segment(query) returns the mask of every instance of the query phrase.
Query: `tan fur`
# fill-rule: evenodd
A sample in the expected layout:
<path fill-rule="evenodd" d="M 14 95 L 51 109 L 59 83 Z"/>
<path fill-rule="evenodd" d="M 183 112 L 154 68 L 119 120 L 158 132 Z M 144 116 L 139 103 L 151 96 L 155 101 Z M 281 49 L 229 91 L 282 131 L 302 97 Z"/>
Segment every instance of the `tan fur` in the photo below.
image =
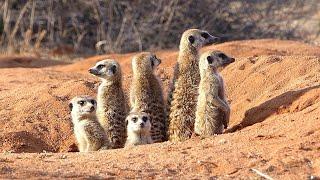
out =
<path fill-rule="evenodd" d="M 167 135 L 166 131 L 167 123 L 165 110 L 165 106 L 163 98 L 163 94 L 160 80 L 154 74 L 153 70 L 159 65 L 161 61 L 153 54 L 148 52 L 144 52 L 139 54 L 134 57 L 132 61 L 133 75 L 132 86 L 131 84 L 130 95 L 131 109 L 135 112 L 145 112 L 151 115 L 151 120 L 152 125 L 151 130 L 151 135 L 154 142 L 162 142 L 167 140 Z"/>
<path fill-rule="evenodd" d="M 229 120 L 230 112 L 230 108 L 228 103 L 225 99 L 223 79 L 217 70 L 220 67 L 222 67 L 234 62 L 234 59 L 227 56 L 223 53 L 219 51 L 209 51 L 202 54 L 200 58 L 199 66 L 201 78 L 198 91 L 199 93 L 197 104 L 196 116 L 194 130 L 195 134 L 203 136 L 210 136 L 216 134 L 220 134 L 224 131 L 222 130 L 227 127 Z M 208 58 L 210 58 L 210 62 L 209 64 Z"/>
<path fill-rule="evenodd" d="M 150 118 L 149 114 L 145 113 L 131 112 L 126 119 L 127 124 L 127 140 L 125 146 L 133 146 L 147 144 L 151 144 L 154 142 L 153 141 L 151 137 L 151 125 Z M 143 121 L 143 117 L 147 119 L 147 121 Z M 133 121 L 133 118 L 136 118 L 136 122 Z"/>
<path fill-rule="evenodd" d="M 120 148 L 124 147 L 126 136 L 125 120 L 127 113 L 127 107 L 124 93 L 122 87 L 122 79 L 120 65 L 114 60 L 109 59 L 97 62 L 96 66 L 90 69 L 91 73 L 99 77 L 102 81 L 98 89 L 97 98 L 97 115 L 98 119 L 105 131 L 110 142 L 111 142 L 112 148 Z M 115 66 L 116 71 L 115 74 L 112 74 L 110 68 L 111 66 Z M 98 72 L 98 66 L 102 64 L 106 66 Z"/>
<path fill-rule="evenodd" d="M 96 151 L 102 148 L 108 148 L 110 145 L 103 129 L 99 123 L 96 117 L 96 101 L 92 97 L 88 96 L 77 96 L 72 99 L 69 105 L 71 109 L 72 120 L 74 127 L 74 132 L 78 145 L 79 151 L 82 152 Z M 79 103 L 80 101 L 84 102 L 83 107 Z M 93 110 L 90 108 L 94 108 Z"/>
<path fill-rule="evenodd" d="M 169 139 L 172 141 L 182 141 L 190 138 L 192 134 L 194 129 L 194 125 L 196 106 L 198 92 L 197 89 L 200 81 L 200 77 L 198 64 L 199 58 L 199 49 L 205 45 L 213 42 L 214 37 L 205 31 L 197 29 L 189 29 L 183 33 L 180 43 L 178 61 L 175 67 L 174 79 L 170 91 L 169 89 L 168 101 L 169 99 L 168 105 L 170 106 L 169 125 Z M 191 43 L 189 39 L 191 35 L 194 39 L 194 43 Z M 202 37 L 202 33 L 207 33 L 208 38 Z"/>

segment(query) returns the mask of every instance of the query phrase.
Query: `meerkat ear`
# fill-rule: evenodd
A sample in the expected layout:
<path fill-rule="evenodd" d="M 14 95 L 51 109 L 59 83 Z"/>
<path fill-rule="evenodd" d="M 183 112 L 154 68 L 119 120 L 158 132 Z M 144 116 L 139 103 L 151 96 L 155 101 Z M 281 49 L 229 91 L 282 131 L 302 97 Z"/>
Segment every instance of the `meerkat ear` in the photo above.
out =
<path fill-rule="evenodd" d="M 188 37 L 188 40 L 192 45 L 195 41 L 195 39 L 192 35 Z"/>
<path fill-rule="evenodd" d="M 73 104 L 71 103 L 69 103 L 69 108 L 71 112 L 73 108 Z"/>
<path fill-rule="evenodd" d="M 115 74 L 117 70 L 117 66 L 115 65 L 113 65 L 109 68 L 108 73 L 110 76 Z"/>

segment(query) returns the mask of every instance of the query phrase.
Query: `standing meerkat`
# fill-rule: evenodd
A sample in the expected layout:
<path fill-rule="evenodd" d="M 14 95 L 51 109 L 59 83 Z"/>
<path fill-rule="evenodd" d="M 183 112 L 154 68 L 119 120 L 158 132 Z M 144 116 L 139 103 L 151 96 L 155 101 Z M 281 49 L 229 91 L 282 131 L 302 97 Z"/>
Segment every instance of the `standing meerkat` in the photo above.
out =
<path fill-rule="evenodd" d="M 90 73 L 100 78 L 102 82 L 101 83 L 98 89 L 97 98 L 97 116 L 100 123 L 104 129 L 111 144 L 113 148 L 119 148 L 123 147 L 126 139 L 126 133 L 125 120 L 127 112 L 127 107 L 124 93 L 122 87 L 122 78 L 120 66 L 116 61 L 111 59 L 108 59 L 97 62 L 95 66 L 89 69 Z"/>
<path fill-rule="evenodd" d="M 151 126 L 150 117 L 147 113 L 141 112 L 139 113 L 135 112 L 131 112 L 126 119 L 127 125 L 127 140 L 125 146 L 132 146 L 145 144 L 149 144 L 153 143 L 153 141 L 151 137 Z"/>
<path fill-rule="evenodd" d="M 161 63 L 161 60 L 156 57 L 153 53 L 147 52 L 143 52 L 133 57 L 132 61 L 133 77 L 132 83 L 130 91 L 130 97 L 131 111 L 138 112 L 144 112 L 148 113 L 151 117 L 151 135 L 154 142 L 162 142 L 167 140 L 167 123 L 165 111 L 165 104 L 163 98 L 162 88 L 161 83 L 154 73 L 154 69 Z"/>
<path fill-rule="evenodd" d="M 219 51 L 209 51 L 201 55 L 199 65 L 201 78 L 198 91 L 199 93 L 196 112 L 196 117 L 195 121 L 194 130 L 195 134 L 203 136 L 210 136 L 215 134 L 219 134 L 223 133 L 223 129 L 227 128 L 229 120 L 230 114 L 230 108 L 228 103 L 225 97 L 224 83 L 222 78 L 217 69 L 220 67 L 224 67 L 235 61 L 235 59 L 230 57 Z"/>
<path fill-rule="evenodd" d="M 72 118 L 72 122 L 74 126 L 74 132 L 78 145 L 79 151 L 82 152 L 96 151 L 102 148 L 108 148 L 109 144 L 107 138 L 103 129 L 98 121 L 96 117 L 96 104 L 97 104 L 95 99 L 89 96 L 76 96 L 70 101 L 69 106 L 71 113 Z"/>
<path fill-rule="evenodd" d="M 199 52 L 200 48 L 206 45 L 214 43 L 218 38 L 211 35 L 207 32 L 202 30 L 196 29 L 189 29 L 183 33 L 180 43 L 179 48 L 179 54 L 176 66 L 175 67 L 173 81 L 171 86 L 171 90 L 169 90 L 168 101 L 168 106 L 170 106 L 169 121 L 169 139 L 172 141 L 183 141 L 189 139 L 193 133 L 194 127 L 195 115 L 198 91 L 197 89 L 200 81 L 199 64 Z"/>

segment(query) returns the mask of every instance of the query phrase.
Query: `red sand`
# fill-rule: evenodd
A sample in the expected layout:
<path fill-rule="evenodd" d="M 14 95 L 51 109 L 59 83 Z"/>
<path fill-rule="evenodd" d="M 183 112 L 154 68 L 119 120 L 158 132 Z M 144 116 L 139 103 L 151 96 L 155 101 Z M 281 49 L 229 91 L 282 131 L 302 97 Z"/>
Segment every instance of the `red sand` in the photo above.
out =
<path fill-rule="evenodd" d="M 246 179 L 260 177 L 249 169 L 254 168 L 276 179 L 305 179 L 311 176 L 320 176 L 320 47 L 313 46 L 298 42 L 265 39 L 267 40 L 234 41 L 204 48 L 203 50 L 214 49 L 219 49 L 235 57 L 237 61 L 221 71 L 226 83 L 228 100 L 229 98 L 232 110 L 230 124 L 226 134 L 203 139 L 195 138 L 182 143 L 172 143 L 168 142 L 125 149 L 113 150 L 83 154 L 70 152 L 76 150 L 68 108 L 68 102 L 74 95 L 89 94 L 95 96 L 99 80 L 87 73 L 87 69 L 99 60 L 107 57 L 117 59 L 121 64 L 124 76 L 124 89 L 128 89 L 131 76 L 131 58 L 134 53 L 121 55 L 116 54 L 93 57 L 73 64 L 65 65 L 61 63 L 33 58 L 0 58 L 1 77 L 0 84 L 0 151 L 0 178 L 28 178 L 36 176 L 44 178 L 103 178 L 117 176 L 132 178 L 147 177 L 174 177 L 193 178 L 216 177 L 223 179 L 238 178 Z M 156 53 L 163 61 L 157 72 L 161 78 L 166 89 L 172 74 L 172 67 L 176 61 L 177 51 L 161 51 Z"/>

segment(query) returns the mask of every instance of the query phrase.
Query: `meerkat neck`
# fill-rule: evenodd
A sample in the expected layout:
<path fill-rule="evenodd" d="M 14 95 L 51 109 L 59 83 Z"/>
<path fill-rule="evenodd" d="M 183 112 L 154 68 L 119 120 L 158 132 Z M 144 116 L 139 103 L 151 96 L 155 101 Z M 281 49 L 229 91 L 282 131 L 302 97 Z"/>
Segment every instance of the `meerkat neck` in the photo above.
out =
<path fill-rule="evenodd" d="M 196 48 L 192 47 L 184 47 L 180 49 L 178 58 L 179 68 L 183 69 L 196 68 L 198 67 L 191 67 L 198 63 L 199 55 L 198 50 Z M 187 67 L 184 67 L 185 66 Z"/>
<path fill-rule="evenodd" d="M 145 133 L 147 132 L 128 132 L 128 137 L 130 137 L 131 141 L 136 142 L 140 142 L 144 143 L 148 142 L 149 137 L 151 136 L 149 132 Z"/>
<path fill-rule="evenodd" d="M 90 117 L 91 116 L 81 116 L 74 114 L 72 116 L 72 122 L 75 124 L 81 121 L 85 121 L 85 120 L 89 121 L 93 121 L 96 120 L 94 116 Z"/>

